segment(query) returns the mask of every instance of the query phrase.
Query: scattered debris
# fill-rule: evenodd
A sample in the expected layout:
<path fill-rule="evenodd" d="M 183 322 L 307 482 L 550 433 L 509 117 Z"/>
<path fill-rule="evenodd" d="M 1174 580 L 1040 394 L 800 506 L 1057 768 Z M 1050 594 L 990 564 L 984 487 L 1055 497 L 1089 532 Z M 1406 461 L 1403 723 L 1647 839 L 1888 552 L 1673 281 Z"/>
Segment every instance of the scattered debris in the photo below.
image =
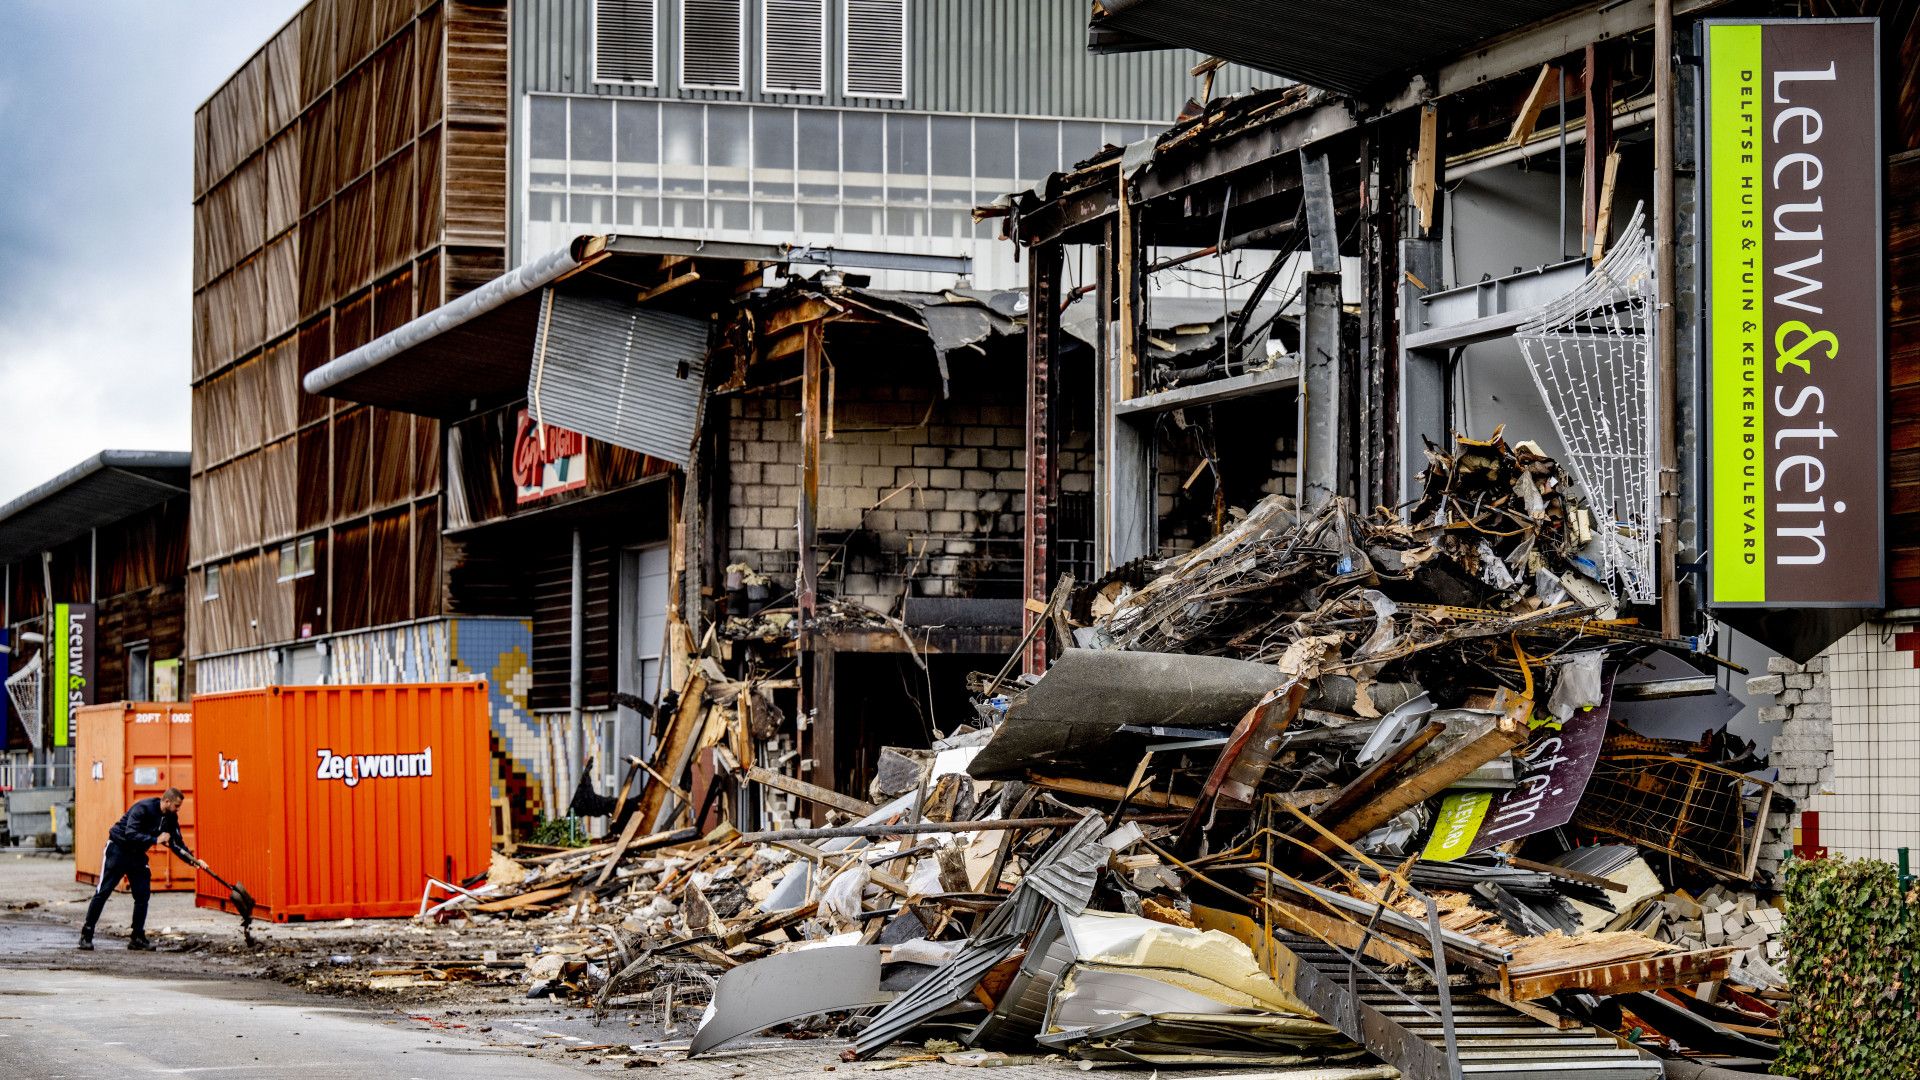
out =
<path fill-rule="evenodd" d="M 1664 1049 L 1764 1057 L 1783 985 L 1779 910 L 1756 866 L 1757 839 L 1775 796 L 1747 746 L 1722 734 L 1677 744 L 1637 736 L 1611 712 L 1631 667 L 1661 649 L 1706 670 L 1726 662 L 1642 628 L 1599 579 L 1594 519 L 1554 460 L 1496 436 L 1430 452 L 1422 495 L 1404 516 L 1332 502 L 1312 511 L 1270 496 L 1202 548 L 1057 594 L 1041 618 L 1065 649 L 1043 676 L 978 675 L 973 717 L 922 747 L 886 747 L 860 793 L 829 790 L 798 776 L 763 722 L 792 673 L 718 663 L 729 642 L 781 643 L 799 631 L 790 609 L 735 615 L 656 710 L 653 759 L 631 764 L 618 796 L 580 795 L 619 826 L 617 835 L 589 847 L 498 855 L 484 881 L 430 884 L 419 918 L 443 932 L 505 926 L 524 946 L 514 971 L 531 993 L 654 1012 L 670 1032 L 698 1015 L 689 1056 L 766 1029 L 850 1035 L 849 1061 L 868 1059 L 911 1035 L 924 1049 L 867 1068 L 937 1061 L 985 1067 L 1056 1053 L 1082 1062 L 1313 1069 L 1314 1075 L 1440 1077 L 1473 1035 L 1473 1056 L 1514 1076 L 1555 1075 L 1583 1061 L 1621 1076 L 1659 1076 L 1659 1061 L 1587 1025 Z M 419 966 L 373 972 L 411 985 L 478 976 L 468 968 Z M 824 608 L 820 617 L 894 627 L 890 616 Z"/>

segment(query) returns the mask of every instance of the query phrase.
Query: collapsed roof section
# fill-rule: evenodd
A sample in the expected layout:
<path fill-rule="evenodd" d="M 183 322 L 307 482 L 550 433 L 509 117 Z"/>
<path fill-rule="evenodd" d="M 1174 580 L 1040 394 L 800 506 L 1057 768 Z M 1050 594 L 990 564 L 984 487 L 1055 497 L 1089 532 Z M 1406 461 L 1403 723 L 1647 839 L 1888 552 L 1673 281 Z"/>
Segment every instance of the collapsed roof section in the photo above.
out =
<path fill-rule="evenodd" d="M 1233 0 L 1100 0 L 1089 23 L 1089 50 L 1098 54 L 1184 47 L 1311 85 L 1356 94 L 1379 88 L 1492 38 L 1586 5 L 1579 0 L 1489 0 L 1471 5 L 1431 3 L 1359 4 L 1337 0 L 1307 0 L 1281 4 L 1250 4 Z"/>
<path fill-rule="evenodd" d="M 578 237 L 569 246 L 533 260 L 309 373 L 303 383 L 308 392 L 442 419 L 457 418 L 525 396 L 541 336 L 544 296 L 551 291 L 586 297 L 621 298 L 634 305 L 700 315 L 723 309 L 733 298 L 758 286 L 764 268 L 776 266 L 923 270 L 963 274 L 970 271 L 969 259 L 955 257 L 899 255 L 886 252 L 721 242 L 616 234 Z"/>
<path fill-rule="evenodd" d="M 811 326 L 832 332 L 825 345 L 856 341 L 875 347 L 871 354 L 893 364 L 904 355 L 928 361 L 939 381 L 941 396 L 948 395 L 955 370 L 968 362 L 1012 355 L 1024 339 L 1028 302 L 1025 292 L 958 289 L 930 292 L 875 290 L 818 278 L 793 281 L 780 288 L 756 292 L 723 328 L 713 354 L 717 392 L 734 392 L 791 378 Z"/>

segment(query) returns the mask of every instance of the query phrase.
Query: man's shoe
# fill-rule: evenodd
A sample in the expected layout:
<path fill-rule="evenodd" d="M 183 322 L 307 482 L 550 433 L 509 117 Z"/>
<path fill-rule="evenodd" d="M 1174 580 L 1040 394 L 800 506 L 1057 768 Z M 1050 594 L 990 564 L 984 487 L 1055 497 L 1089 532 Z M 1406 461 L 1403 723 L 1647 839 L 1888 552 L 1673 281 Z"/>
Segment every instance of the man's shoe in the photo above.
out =
<path fill-rule="evenodd" d="M 82 951 L 94 951 L 93 937 L 91 933 L 83 933 L 78 943 L 77 948 Z"/>
<path fill-rule="evenodd" d="M 143 933 L 129 938 L 127 949 L 135 951 L 152 951 L 156 948 Z"/>

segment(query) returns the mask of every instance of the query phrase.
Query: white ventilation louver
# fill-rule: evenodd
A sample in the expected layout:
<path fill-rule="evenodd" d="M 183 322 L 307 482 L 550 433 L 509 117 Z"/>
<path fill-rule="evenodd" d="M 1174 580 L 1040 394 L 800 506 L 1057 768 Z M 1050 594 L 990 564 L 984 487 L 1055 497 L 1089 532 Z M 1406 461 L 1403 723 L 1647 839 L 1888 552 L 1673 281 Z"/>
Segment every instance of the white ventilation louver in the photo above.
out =
<path fill-rule="evenodd" d="M 845 94 L 856 97 L 904 97 L 906 93 L 906 0 L 845 0 Z"/>
<path fill-rule="evenodd" d="M 683 87 L 701 89 L 741 90 L 745 88 L 743 45 L 744 21 L 743 0 L 682 0 L 680 38 L 681 49 L 680 83 Z"/>
<path fill-rule="evenodd" d="M 770 93 L 824 94 L 826 89 L 825 0 L 765 0 L 762 24 L 762 73 L 763 91 Z"/>
<path fill-rule="evenodd" d="M 657 48 L 657 0 L 594 0 L 594 77 L 596 81 L 652 84 L 656 82 Z"/>

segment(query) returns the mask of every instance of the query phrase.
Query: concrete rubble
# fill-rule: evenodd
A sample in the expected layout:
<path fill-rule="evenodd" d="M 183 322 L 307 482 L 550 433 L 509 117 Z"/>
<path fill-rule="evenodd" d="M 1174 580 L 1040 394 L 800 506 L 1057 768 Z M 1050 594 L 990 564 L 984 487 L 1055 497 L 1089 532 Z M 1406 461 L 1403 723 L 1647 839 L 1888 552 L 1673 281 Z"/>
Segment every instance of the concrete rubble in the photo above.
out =
<path fill-rule="evenodd" d="M 1059 658 L 1044 675 L 977 674 L 973 717 L 925 747 L 889 747 L 866 792 L 833 792 L 751 762 L 755 689 L 703 655 L 657 714 L 653 761 L 633 762 L 618 793 L 583 792 L 575 807 L 608 823 L 606 838 L 588 846 L 498 854 L 485 880 L 429 887 L 419 918 L 430 927 L 522 931 L 525 992 L 656 1013 L 700 1056 L 767 1029 L 851 1036 L 850 1061 L 909 1043 L 906 1058 L 990 1065 L 1055 1054 L 1090 1064 L 1227 1065 L 1345 1077 L 1422 1075 L 1442 1053 L 1499 1054 L 1464 1024 L 1488 1009 L 1538 1027 L 1538 1039 L 1624 1060 L 1697 1053 L 1756 1064 L 1770 1059 L 1783 997 L 1782 910 L 1758 855 L 1769 817 L 1783 807 L 1748 746 L 1715 730 L 1689 743 L 1643 737 L 1612 713 L 1615 702 L 1684 710 L 1688 691 L 1634 677 L 1650 654 L 1666 652 L 1705 672 L 1732 665 L 1627 620 L 1593 565 L 1593 519 L 1554 460 L 1495 436 L 1430 451 L 1423 496 L 1402 513 L 1268 497 L 1195 551 L 1060 589 L 1036 621 Z M 1342 997 L 1356 971 L 1436 1017 L 1369 1028 L 1361 1013 L 1392 1014 L 1381 993 Z M 801 630 L 784 617 L 749 628 L 764 645 Z M 720 768 L 696 776 L 695 750 L 713 751 Z"/>

